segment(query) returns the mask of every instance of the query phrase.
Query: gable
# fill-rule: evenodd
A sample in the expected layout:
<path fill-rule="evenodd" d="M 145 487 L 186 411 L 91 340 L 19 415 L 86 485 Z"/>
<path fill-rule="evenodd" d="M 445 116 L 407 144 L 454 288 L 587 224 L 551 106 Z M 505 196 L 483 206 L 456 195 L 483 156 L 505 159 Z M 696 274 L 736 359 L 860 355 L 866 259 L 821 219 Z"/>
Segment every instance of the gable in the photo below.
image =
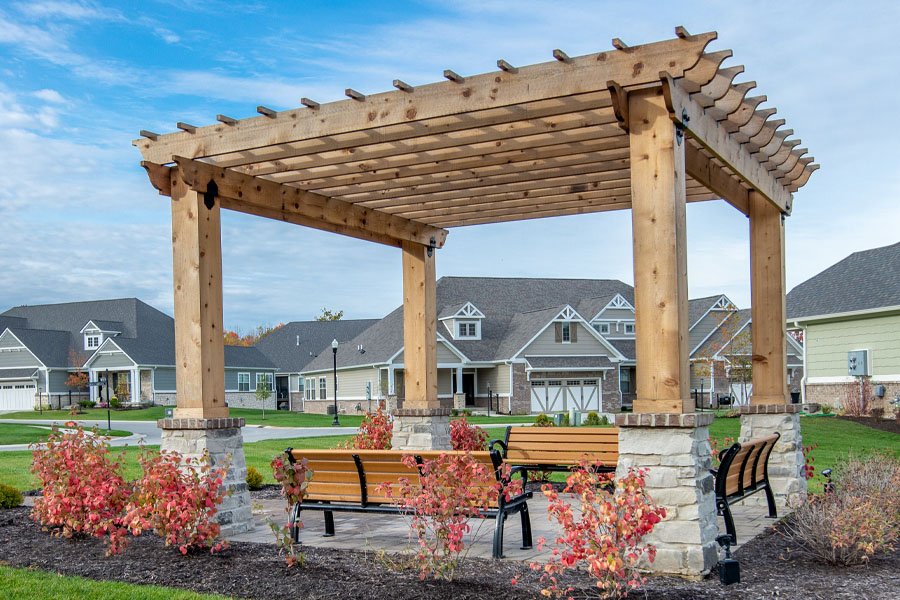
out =
<path fill-rule="evenodd" d="M 453 364 L 460 363 L 461 359 L 442 341 L 438 340 L 437 345 L 437 362 L 444 364 Z M 394 364 L 402 364 L 404 361 L 404 353 L 402 350 L 391 362 Z"/>
<path fill-rule="evenodd" d="M 0 336 L 0 368 L 17 368 L 32 367 L 37 368 L 43 366 L 41 362 L 11 331 L 7 329 Z"/>
<path fill-rule="evenodd" d="M 572 321 L 570 325 L 574 341 L 564 343 L 556 341 L 556 330 L 553 323 L 547 327 L 518 354 L 530 356 L 596 355 L 608 356 L 612 355 L 609 349 L 590 332 L 583 322 Z"/>

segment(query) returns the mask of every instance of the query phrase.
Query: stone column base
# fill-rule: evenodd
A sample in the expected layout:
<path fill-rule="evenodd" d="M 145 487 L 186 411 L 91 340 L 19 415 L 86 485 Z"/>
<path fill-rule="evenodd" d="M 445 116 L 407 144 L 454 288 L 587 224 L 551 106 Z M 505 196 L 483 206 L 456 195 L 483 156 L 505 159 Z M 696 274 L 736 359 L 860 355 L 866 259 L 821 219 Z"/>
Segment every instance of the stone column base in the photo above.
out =
<path fill-rule="evenodd" d="M 799 417 L 801 406 L 796 404 L 769 404 L 744 406 L 740 407 L 741 419 L 740 441 L 769 436 L 776 432 L 781 435 L 771 453 L 768 463 L 768 476 L 775 497 L 776 505 L 780 508 L 793 508 L 805 499 L 807 492 L 807 481 L 804 475 L 805 460 L 802 450 L 802 436 Z M 745 504 L 765 505 L 765 495 L 755 494 L 744 500 Z"/>
<path fill-rule="evenodd" d="M 461 411 L 466 408 L 466 395 L 463 393 L 453 394 L 453 408 Z"/>
<path fill-rule="evenodd" d="M 398 409 L 393 411 L 392 448 L 402 450 L 451 450 L 451 446 L 449 424 L 450 410 L 445 408 L 436 409 Z"/>
<path fill-rule="evenodd" d="M 254 530 L 252 511 L 249 493 L 246 481 L 247 471 L 243 446 L 241 429 L 246 421 L 242 418 L 195 419 L 158 419 L 158 426 L 162 431 L 161 450 L 179 452 L 185 458 L 202 459 L 205 450 L 209 453 L 212 466 L 225 462 L 230 465 L 224 481 L 225 488 L 231 491 L 231 496 L 224 499 L 218 510 L 215 519 L 221 526 L 221 536 L 225 537 Z"/>
<path fill-rule="evenodd" d="M 715 541 L 718 531 L 710 448 L 708 443 L 709 427 L 715 417 L 707 413 L 683 414 L 633 414 L 617 414 L 616 423 L 619 427 L 619 452 L 617 476 L 623 477 L 629 468 L 647 467 L 646 491 L 655 502 L 666 509 L 666 516 L 644 540 L 658 548 L 654 563 L 646 562 L 642 567 L 651 572 L 697 578 L 707 575 L 718 560 L 718 547 Z"/>

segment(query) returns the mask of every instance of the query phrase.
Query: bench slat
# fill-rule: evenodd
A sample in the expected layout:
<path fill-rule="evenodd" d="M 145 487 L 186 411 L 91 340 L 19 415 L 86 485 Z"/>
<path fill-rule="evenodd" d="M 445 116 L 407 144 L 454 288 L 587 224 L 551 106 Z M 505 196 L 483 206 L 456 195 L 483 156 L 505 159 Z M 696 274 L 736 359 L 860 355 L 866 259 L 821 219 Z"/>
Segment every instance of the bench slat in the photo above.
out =
<path fill-rule="evenodd" d="M 618 453 L 618 442 L 597 442 L 593 441 L 577 442 L 567 442 L 537 441 L 529 442 L 525 443 L 520 440 L 516 440 L 515 442 L 508 444 L 508 453 L 512 453 L 513 451 L 542 450 L 564 452 L 607 452 Z"/>

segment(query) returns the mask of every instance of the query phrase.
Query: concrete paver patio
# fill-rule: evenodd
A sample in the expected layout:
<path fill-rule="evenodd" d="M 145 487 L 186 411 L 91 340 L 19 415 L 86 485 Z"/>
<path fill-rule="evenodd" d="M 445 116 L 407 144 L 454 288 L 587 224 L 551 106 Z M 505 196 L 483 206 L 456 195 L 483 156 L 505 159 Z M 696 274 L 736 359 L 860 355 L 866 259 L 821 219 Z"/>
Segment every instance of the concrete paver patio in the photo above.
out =
<path fill-rule="evenodd" d="M 336 536 L 324 537 L 324 517 L 322 511 L 314 510 L 301 513 L 304 527 L 300 534 L 301 543 L 305 546 L 379 552 L 401 552 L 413 549 L 417 540 L 409 538 L 410 530 L 406 519 L 402 516 L 334 512 Z M 545 560 L 551 556 L 552 544 L 548 543 L 541 552 L 537 550 L 537 539 L 544 536 L 551 543 L 558 533 L 557 525 L 547 518 L 548 499 L 540 494 L 536 494 L 528 503 L 535 546 L 528 550 L 520 550 L 521 540 L 520 518 L 517 514 L 507 520 L 504 529 L 504 553 L 506 559 L 526 562 L 537 559 Z M 286 504 L 281 498 L 254 501 L 255 531 L 229 537 L 230 540 L 273 544 L 274 536 L 265 521 L 268 516 L 277 523 L 287 523 Z M 767 509 L 763 506 L 736 506 L 732 507 L 739 544 L 747 543 L 776 521 L 767 517 Z M 491 558 L 494 523 L 493 519 L 471 520 L 472 532 L 465 538 L 470 557 Z M 719 516 L 719 531 L 725 533 L 724 520 Z"/>

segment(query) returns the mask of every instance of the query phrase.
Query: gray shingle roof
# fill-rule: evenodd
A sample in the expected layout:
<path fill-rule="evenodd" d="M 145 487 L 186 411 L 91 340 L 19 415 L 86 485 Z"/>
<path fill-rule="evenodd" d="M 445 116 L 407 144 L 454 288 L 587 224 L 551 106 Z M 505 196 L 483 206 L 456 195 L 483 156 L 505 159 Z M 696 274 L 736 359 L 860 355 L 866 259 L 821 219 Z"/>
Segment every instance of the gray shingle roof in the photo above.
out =
<path fill-rule="evenodd" d="M 508 359 L 519 350 L 567 304 L 574 307 L 585 298 L 612 298 L 617 292 L 628 298 L 633 298 L 633 291 L 629 284 L 616 280 L 526 278 L 442 277 L 437 283 L 436 290 L 438 314 L 445 314 L 469 301 L 486 315 L 482 323 L 482 339 L 478 341 L 454 340 L 442 325 L 438 324 L 438 332 L 472 361 L 488 361 Z M 384 363 L 403 347 L 403 330 L 402 307 L 400 307 L 350 341 L 353 352 L 338 352 L 338 366 L 343 367 Z M 332 356 L 320 356 L 305 367 L 308 371 L 325 370 L 332 368 Z M 355 349 L 359 343 L 366 349 L 366 354 L 360 355 Z M 581 315 L 590 320 L 592 315 Z"/>
<path fill-rule="evenodd" d="M 615 348 L 629 360 L 635 360 L 636 355 L 635 352 L 635 339 L 612 339 L 608 340 Z"/>
<path fill-rule="evenodd" d="M 595 356 L 574 356 L 534 357 L 524 357 L 534 370 L 545 369 L 581 369 L 588 368 L 599 369 L 612 368 L 613 363 L 610 362 L 608 358 Z"/>
<path fill-rule="evenodd" d="M 723 295 L 719 294 L 717 295 L 694 299 L 690 299 L 688 303 L 688 325 L 691 329 L 705 314 Z"/>
<path fill-rule="evenodd" d="M 254 346 L 277 367 L 278 372 L 289 373 L 299 372 L 326 348 L 330 351 L 330 344 L 334 338 L 342 345 L 347 346 L 348 342 L 367 329 L 377 323 L 379 319 L 360 319 L 358 320 L 314 321 L 290 322 L 263 338 Z M 358 354 L 355 343 L 351 348 Z"/>
<path fill-rule="evenodd" d="M 9 328 L 11 332 L 47 367 L 64 367 L 75 366 L 69 364 L 70 332 L 49 330 Z"/>
<path fill-rule="evenodd" d="M 14 379 L 30 378 L 35 373 L 36 369 L 31 367 L 21 368 L 0 369 L 0 379 Z"/>
<path fill-rule="evenodd" d="M 787 297 L 787 319 L 865 310 L 891 306 L 900 306 L 900 242 L 892 245 L 854 253 L 791 290 Z"/>

